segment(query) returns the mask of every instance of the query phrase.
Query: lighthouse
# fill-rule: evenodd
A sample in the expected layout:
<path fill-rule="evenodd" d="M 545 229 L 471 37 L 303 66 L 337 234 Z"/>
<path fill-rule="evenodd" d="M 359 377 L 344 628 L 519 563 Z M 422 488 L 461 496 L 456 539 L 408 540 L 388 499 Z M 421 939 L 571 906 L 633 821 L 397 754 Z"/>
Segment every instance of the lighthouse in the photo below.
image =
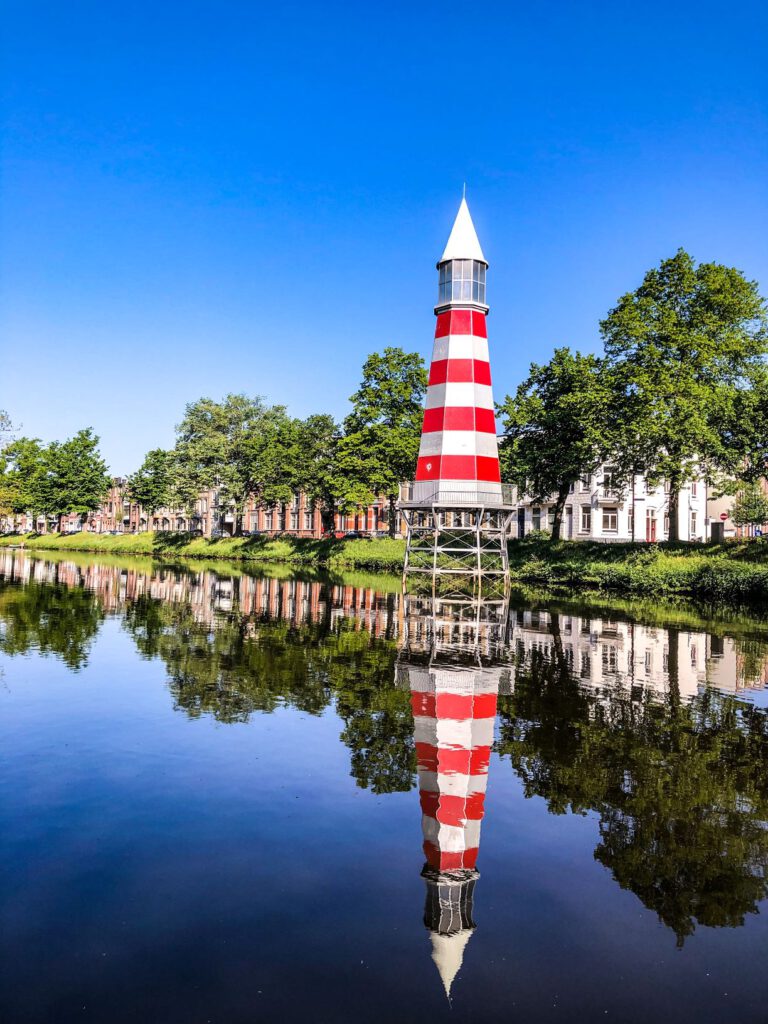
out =
<path fill-rule="evenodd" d="M 411 693 L 425 863 L 422 872 L 427 889 L 424 916 L 432 947 L 432 957 L 447 997 L 462 965 L 466 947 L 475 928 L 473 908 L 480 837 L 499 692 L 508 692 L 510 673 L 508 663 L 508 607 L 506 602 L 435 600 L 424 596 L 407 598 L 404 619 L 404 645 L 398 661 L 397 684 Z"/>
<path fill-rule="evenodd" d="M 475 590 L 480 577 L 508 579 L 507 540 L 511 513 L 508 490 L 501 482 L 487 331 L 486 273 L 488 268 L 466 201 L 463 197 L 446 245 L 438 264 L 438 296 L 434 342 L 415 480 L 403 487 L 400 503 L 408 528 L 404 580 L 412 573 L 450 574 L 471 577 Z"/>

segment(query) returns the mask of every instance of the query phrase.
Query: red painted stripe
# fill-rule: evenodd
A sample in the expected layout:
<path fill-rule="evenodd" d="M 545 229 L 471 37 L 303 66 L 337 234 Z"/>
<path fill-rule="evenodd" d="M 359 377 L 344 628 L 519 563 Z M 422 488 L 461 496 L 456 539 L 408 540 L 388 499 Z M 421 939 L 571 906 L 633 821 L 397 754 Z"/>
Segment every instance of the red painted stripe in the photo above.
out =
<path fill-rule="evenodd" d="M 417 764 L 420 769 L 433 772 L 456 773 L 470 775 L 478 775 L 487 773 L 490 760 L 490 746 L 479 746 L 471 750 L 445 747 L 438 747 L 433 744 L 422 742 L 416 742 L 416 748 Z"/>
<path fill-rule="evenodd" d="M 425 480 L 433 480 L 440 479 L 440 470 L 441 458 L 438 456 L 423 456 L 418 458 L 416 475 L 415 479 L 418 481 Z"/>
<path fill-rule="evenodd" d="M 498 457 L 477 456 L 477 481 L 500 482 L 500 467 Z"/>
<path fill-rule="evenodd" d="M 475 430 L 476 410 L 472 407 L 446 407 L 444 410 L 443 425 L 443 429 L 448 430 Z"/>
<path fill-rule="evenodd" d="M 478 311 L 472 311 L 472 334 L 477 337 L 487 338 L 487 330 L 486 315 Z"/>
<path fill-rule="evenodd" d="M 440 850 L 432 842 L 424 841 L 423 850 L 429 866 L 440 871 L 444 871 L 475 868 L 479 849 L 475 848 L 459 851 L 445 852 Z"/>
<path fill-rule="evenodd" d="M 495 415 L 493 409 L 482 409 L 478 408 L 475 410 L 476 428 L 479 432 L 496 433 Z"/>
<path fill-rule="evenodd" d="M 438 408 L 425 409 L 422 429 L 422 433 L 427 433 L 443 429 L 444 423 L 444 414 L 448 411 L 442 407 Z"/>
<path fill-rule="evenodd" d="M 480 384 L 491 385 L 490 362 L 479 360 L 474 360 L 474 382 Z"/>
<path fill-rule="evenodd" d="M 448 693 L 438 693 L 436 697 L 436 712 L 438 718 L 463 719 L 470 719 L 493 718 L 496 714 L 497 699 L 496 694 L 492 693 L 472 695 L 463 695 Z"/>
<path fill-rule="evenodd" d="M 440 475 L 439 479 L 446 480 L 475 480 L 479 478 L 476 475 L 476 456 L 452 455 L 442 455 L 441 460 Z"/>
<path fill-rule="evenodd" d="M 423 692 L 413 692 L 412 697 L 413 714 L 418 716 L 461 721 L 495 717 L 497 701 L 496 695 L 492 693 L 472 695 L 466 694 Z"/>
<path fill-rule="evenodd" d="M 447 311 L 438 315 L 436 324 L 435 337 L 438 338 L 450 335 L 467 335 L 472 334 L 472 323 L 471 310 L 463 309 Z"/>
<path fill-rule="evenodd" d="M 447 382 L 491 384 L 490 365 L 487 361 L 481 360 L 449 358 L 441 360 L 434 360 L 430 367 L 428 385 L 435 385 Z"/>
<path fill-rule="evenodd" d="M 481 820 L 484 815 L 484 793 L 473 793 L 468 796 L 462 796 L 436 793 L 428 791 L 420 791 L 420 802 L 423 813 L 443 824 L 462 827 L 470 820 Z"/>

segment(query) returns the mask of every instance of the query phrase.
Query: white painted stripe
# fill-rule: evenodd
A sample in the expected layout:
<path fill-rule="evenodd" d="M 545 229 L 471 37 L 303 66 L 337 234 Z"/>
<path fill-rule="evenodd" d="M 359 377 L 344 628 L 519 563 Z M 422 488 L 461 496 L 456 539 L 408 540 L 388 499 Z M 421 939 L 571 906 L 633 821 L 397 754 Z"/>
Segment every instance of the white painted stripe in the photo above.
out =
<path fill-rule="evenodd" d="M 474 404 L 476 408 L 481 408 L 494 409 L 494 404 L 491 385 L 474 384 Z"/>
<path fill-rule="evenodd" d="M 443 408 L 446 404 L 446 384 L 431 385 L 427 388 L 426 403 L 426 408 Z M 467 404 L 473 404 L 474 400 L 474 385 L 465 385 L 469 389 L 467 392 Z"/>
<path fill-rule="evenodd" d="M 458 335 L 440 338 L 435 340 L 433 348 L 432 362 L 448 359 L 475 359 L 489 362 L 488 340 L 470 335 Z"/>
<path fill-rule="evenodd" d="M 433 843 L 441 852 L 462 852 L 468 849 L 473 849 L 479 846 L 481 820 L 474 819 L 467 821 L 465 827 L 446 825 L 427 815 L 422 815 L 422 829 L 424 838 Z"/>
<path fill-rule="evenodd" d="M 437 773 L 425 770 L 418 770 L 419 789 L 426 792 L 451 796 L 468 797 L 480 793 L 485 793 L 487 788 L 488 772 L 471 775 L 456 773 L 451 774 L 443 773 Z"/>
<path fill-rule="evenodd" d="M 419 456 L 434 456 L 442 454 L 451 455 L 464 455 L 498 457 L 498 446 L 496 436 L 488 433 L 465 430 L 443 430 L 439 431 L 428 432 L 422 435 L 419 452 Z"/>

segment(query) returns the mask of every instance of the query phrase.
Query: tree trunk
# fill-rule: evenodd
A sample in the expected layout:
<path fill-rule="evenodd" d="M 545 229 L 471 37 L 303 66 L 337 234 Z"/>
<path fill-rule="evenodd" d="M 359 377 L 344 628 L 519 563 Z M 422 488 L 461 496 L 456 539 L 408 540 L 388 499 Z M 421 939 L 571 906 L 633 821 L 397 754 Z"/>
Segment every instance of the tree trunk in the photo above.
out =
<path fill-rule="evenodd" d="M 321 507 L 321 520 L 323 532 L 328 533 L 332 536 L 335 534 L 335 527 L 336 511 L 335 502 L 329 502 Z"/>
<path fill-rule="evenodd" d="M 668 516 L 669 522 L 668 541 L 674 543 L 679 542 L 679 505 L 680 475 L 676 473 L 670 477 L 670 488 L 668 506 Z"/>
<path fill-rule="evenodd" d="M 551 542 L 556 542 L 560 540 L 562 521 L 565 504 L 570 488 L 571 481 L 567 481 L 562 484 L 558 493 L 555 509 L 551 537 Z"/>
<path fill-rule="evenodd" d="M 389 536 L 393 538 L 395 537 L 397 530 L 397 510 L 396 505 L 397 497 L 390 495 L 389 500 Z"/>

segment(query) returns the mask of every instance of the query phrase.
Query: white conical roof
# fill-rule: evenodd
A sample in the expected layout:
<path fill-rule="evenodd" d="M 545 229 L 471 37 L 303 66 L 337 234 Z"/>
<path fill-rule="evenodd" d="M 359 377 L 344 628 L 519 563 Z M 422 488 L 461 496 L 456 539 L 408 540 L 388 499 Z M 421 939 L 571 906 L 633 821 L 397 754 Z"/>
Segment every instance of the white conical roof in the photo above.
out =
<path fill-rule="evenodd" d="M 465 198 L 463 197 L 445 249 L 439 262 L 457 259 L 466 259 L 477 260 L 487 264 L 479 242 Z"/>
<path fill-rule="evenodd" d="M 430 936 L 433 949 L 432 958 L 439 972 L 446 994 L 449 999 L 452 984 L 462 964 L 465 948 L 472 934 L 472 929 L 467 929 L 451 935 L 442 935 L 433 931 Z"/>

